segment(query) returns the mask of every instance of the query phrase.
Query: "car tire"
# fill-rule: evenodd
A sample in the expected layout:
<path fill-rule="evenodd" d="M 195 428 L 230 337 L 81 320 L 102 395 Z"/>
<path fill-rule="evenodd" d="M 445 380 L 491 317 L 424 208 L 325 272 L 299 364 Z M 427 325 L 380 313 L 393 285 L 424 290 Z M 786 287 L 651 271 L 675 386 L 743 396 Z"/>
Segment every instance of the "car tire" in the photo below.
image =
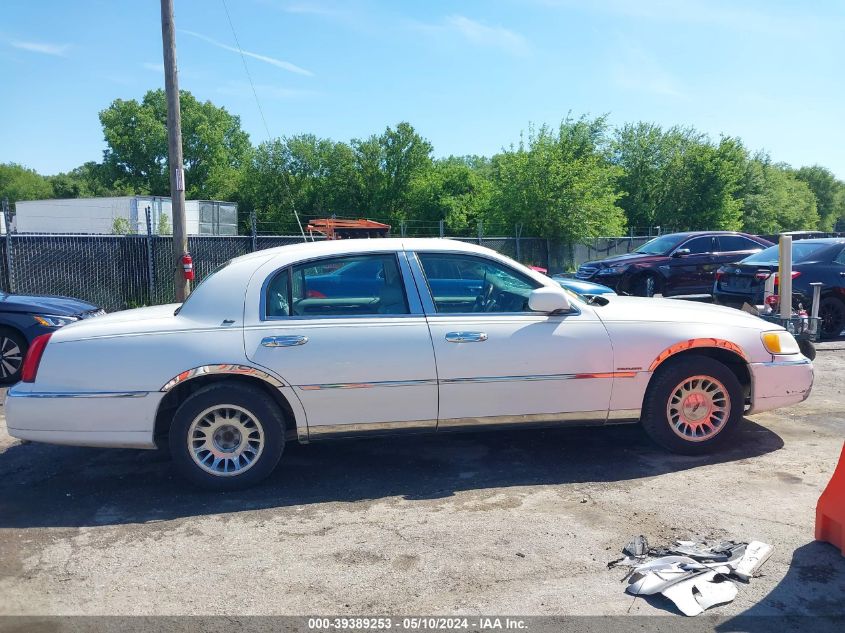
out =
<path fill-rule="evenodd" d="M 811 341 L 804 339 L 800 339 L 797 341 L 799 349 L 803 355 L 807 358 L 811 360 L 815 360 L 816 356 L 816 350 L 815 346 Z"/>
<path fill-rule="evenodd" d="M 656 443 L 672 452 L 689 455 L 699 455 L 717 450 L 726 443 L 735 432 L 743 416 L 745 401 L 743 387 L 733 372 L 719 361 L 700 355 L 687 355 L 667 361 L 657 369 L 650 383 L 645 397 L 641 421 L 644 430 Z"/>
<path fill-rule="evenodd" d="M 22 334 L 10 328 L 0 328 L 0 384 L 10 384 L 18 382 L 20 379 L 24 358 L 28 347 L 28 343 Z"/>
<path fill-rule="evenodd" d="M 662 285 L 657 275 L 650 273 L 645 273 L 635 278 L 632 285 L 632 291 L 635 296 L 646 297 L 652 297 L 660 292 L 662 288 Z"/>
<path fill-rule="evenodd" d="M 255 484 L 267 477 L 277 465 L 284 449 L 285 439 L 285 423 L 283 413 L 271 396 L 258 387 L 232 382 L 221 382 L 202 387 L 184 401 L 177 409 L 169 433 L 169 445 L 172 458 L 179 473 L 194 484 L 210 490 L 223 491 L 241 489 Z"/>
<path fill-rule="evenodd" d="M 834 338 L 839 336 L 845 327 L 845 302 L 836 297 L 830 296 L 822 299 L 819 305 L 819 316 L 821 320 L 821 338 Z"/>

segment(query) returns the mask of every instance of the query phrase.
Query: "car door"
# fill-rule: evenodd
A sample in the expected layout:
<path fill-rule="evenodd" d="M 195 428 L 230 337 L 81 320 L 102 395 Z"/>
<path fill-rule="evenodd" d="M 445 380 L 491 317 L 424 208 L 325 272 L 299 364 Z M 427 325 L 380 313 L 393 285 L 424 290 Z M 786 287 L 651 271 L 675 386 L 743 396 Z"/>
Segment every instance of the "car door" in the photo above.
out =
<path fill-rule="evenodd" d="M 244 343 L 247 357 L 255 363 L 270 369 L 292 386 L 306 413 L 310 437 L 339 432 L 360 433 L 368 431 L 435 428 L 437 415 L 436 371 L 428 326 L 413 282 L 404 253 L 388 252 L 322 258 L 269 271 L 261 292 L 262 305 L 254 323 L 245 322 Z M 378 269 L 374 275 L 346 275 L 346 282 L 337 286 L 332 276 L 351 268 Z"/>
<path fill-rule="evenodd" d="M 438 429 L 473 425 L 531 423 L 572 419 L 602 423 L 606 420 L 613 380 L 613 355 L 607 332 L 593 311 L 586 304 L 566 314 L 550 315 L 530 311 L 527 307 L 527 295 L 541 284 L 504 263 L 481 255 L 437 252 L 418 252 L 409 257 L 426 311 L 438 369 L 439 387 Z"/>
<path fill-rule="evenodd" d="M 763 250 L 764 246 L 748 238 L 741 235 L 720 235 L 716 237 L 716 252 L 713 253 L 713 263 L 712 270 L 708 270 L 708 276 L 706 281 L 712 285 L 715 278 L 715 271 L 724 264 L 739 262 L 746 257 Z"/>
<path fill-rule="evenodd" d="M 715 249 L 715 241 L 713 236 L 698 236 L 685 241 L 676 248 L 671 255 L 668 263 L 669 271 L 667 289 L 669 294 L 690 294 L 710 292 L 712 288 L 712 273 L 716 271 L 713 262 L 713 253 Z M 686 249 L 689 253 L 683 253 Z M 713 272 L 707 272 L 712 268 Z"/>

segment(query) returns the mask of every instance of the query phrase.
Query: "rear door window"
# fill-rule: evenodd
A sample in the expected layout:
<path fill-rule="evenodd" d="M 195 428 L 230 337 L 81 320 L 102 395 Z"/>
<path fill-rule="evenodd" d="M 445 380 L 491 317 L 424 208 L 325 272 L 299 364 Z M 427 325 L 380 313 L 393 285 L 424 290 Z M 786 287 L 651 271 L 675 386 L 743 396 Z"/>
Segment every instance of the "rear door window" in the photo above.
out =
<path fill-rule="evenodd" d="M 268 284 L 265 297 L 266 314 L 268 318 L 291 316 L 336 316 L 401 315 L 410 314 L 404 286 L 395 254 L 377 254 L 324 259 L 288 268 L 278 272 Z"/>
<path fill-rule="evenodd" d="M 719 244 L 718 249 L 719 252 L 745 252 L 755 250 L 762 250 L 763 247 L 752 240 L 738 235 L 722 235 L 717 238 Z"/>

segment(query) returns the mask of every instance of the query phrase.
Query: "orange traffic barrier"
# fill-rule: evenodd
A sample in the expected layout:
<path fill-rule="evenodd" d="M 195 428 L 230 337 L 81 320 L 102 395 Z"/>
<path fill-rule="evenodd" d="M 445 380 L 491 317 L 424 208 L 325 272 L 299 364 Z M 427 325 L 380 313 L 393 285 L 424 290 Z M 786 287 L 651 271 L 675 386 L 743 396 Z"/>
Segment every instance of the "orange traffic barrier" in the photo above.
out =
<path fill-rule="evenodd" d="M 839 548 L 845 557 L 845 444 L 843 448 L 838 465 L 827 487 L 820 497 L 816 508 L 816 520 L 815 539 L 828 542 Z"/>

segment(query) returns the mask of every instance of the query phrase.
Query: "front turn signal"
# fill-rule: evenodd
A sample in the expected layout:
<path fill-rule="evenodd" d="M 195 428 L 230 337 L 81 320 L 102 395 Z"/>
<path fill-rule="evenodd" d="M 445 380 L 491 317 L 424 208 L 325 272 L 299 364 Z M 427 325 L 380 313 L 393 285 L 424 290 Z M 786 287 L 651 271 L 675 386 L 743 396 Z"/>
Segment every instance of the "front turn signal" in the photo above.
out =
<path fill-rule="evenodd" d="M 794 337 L 788 331 L 772 331 L 762 333 L 762 341 L 766 349 L 773 355 L 796 354 L 800 352 L 798 344 Z"/>

